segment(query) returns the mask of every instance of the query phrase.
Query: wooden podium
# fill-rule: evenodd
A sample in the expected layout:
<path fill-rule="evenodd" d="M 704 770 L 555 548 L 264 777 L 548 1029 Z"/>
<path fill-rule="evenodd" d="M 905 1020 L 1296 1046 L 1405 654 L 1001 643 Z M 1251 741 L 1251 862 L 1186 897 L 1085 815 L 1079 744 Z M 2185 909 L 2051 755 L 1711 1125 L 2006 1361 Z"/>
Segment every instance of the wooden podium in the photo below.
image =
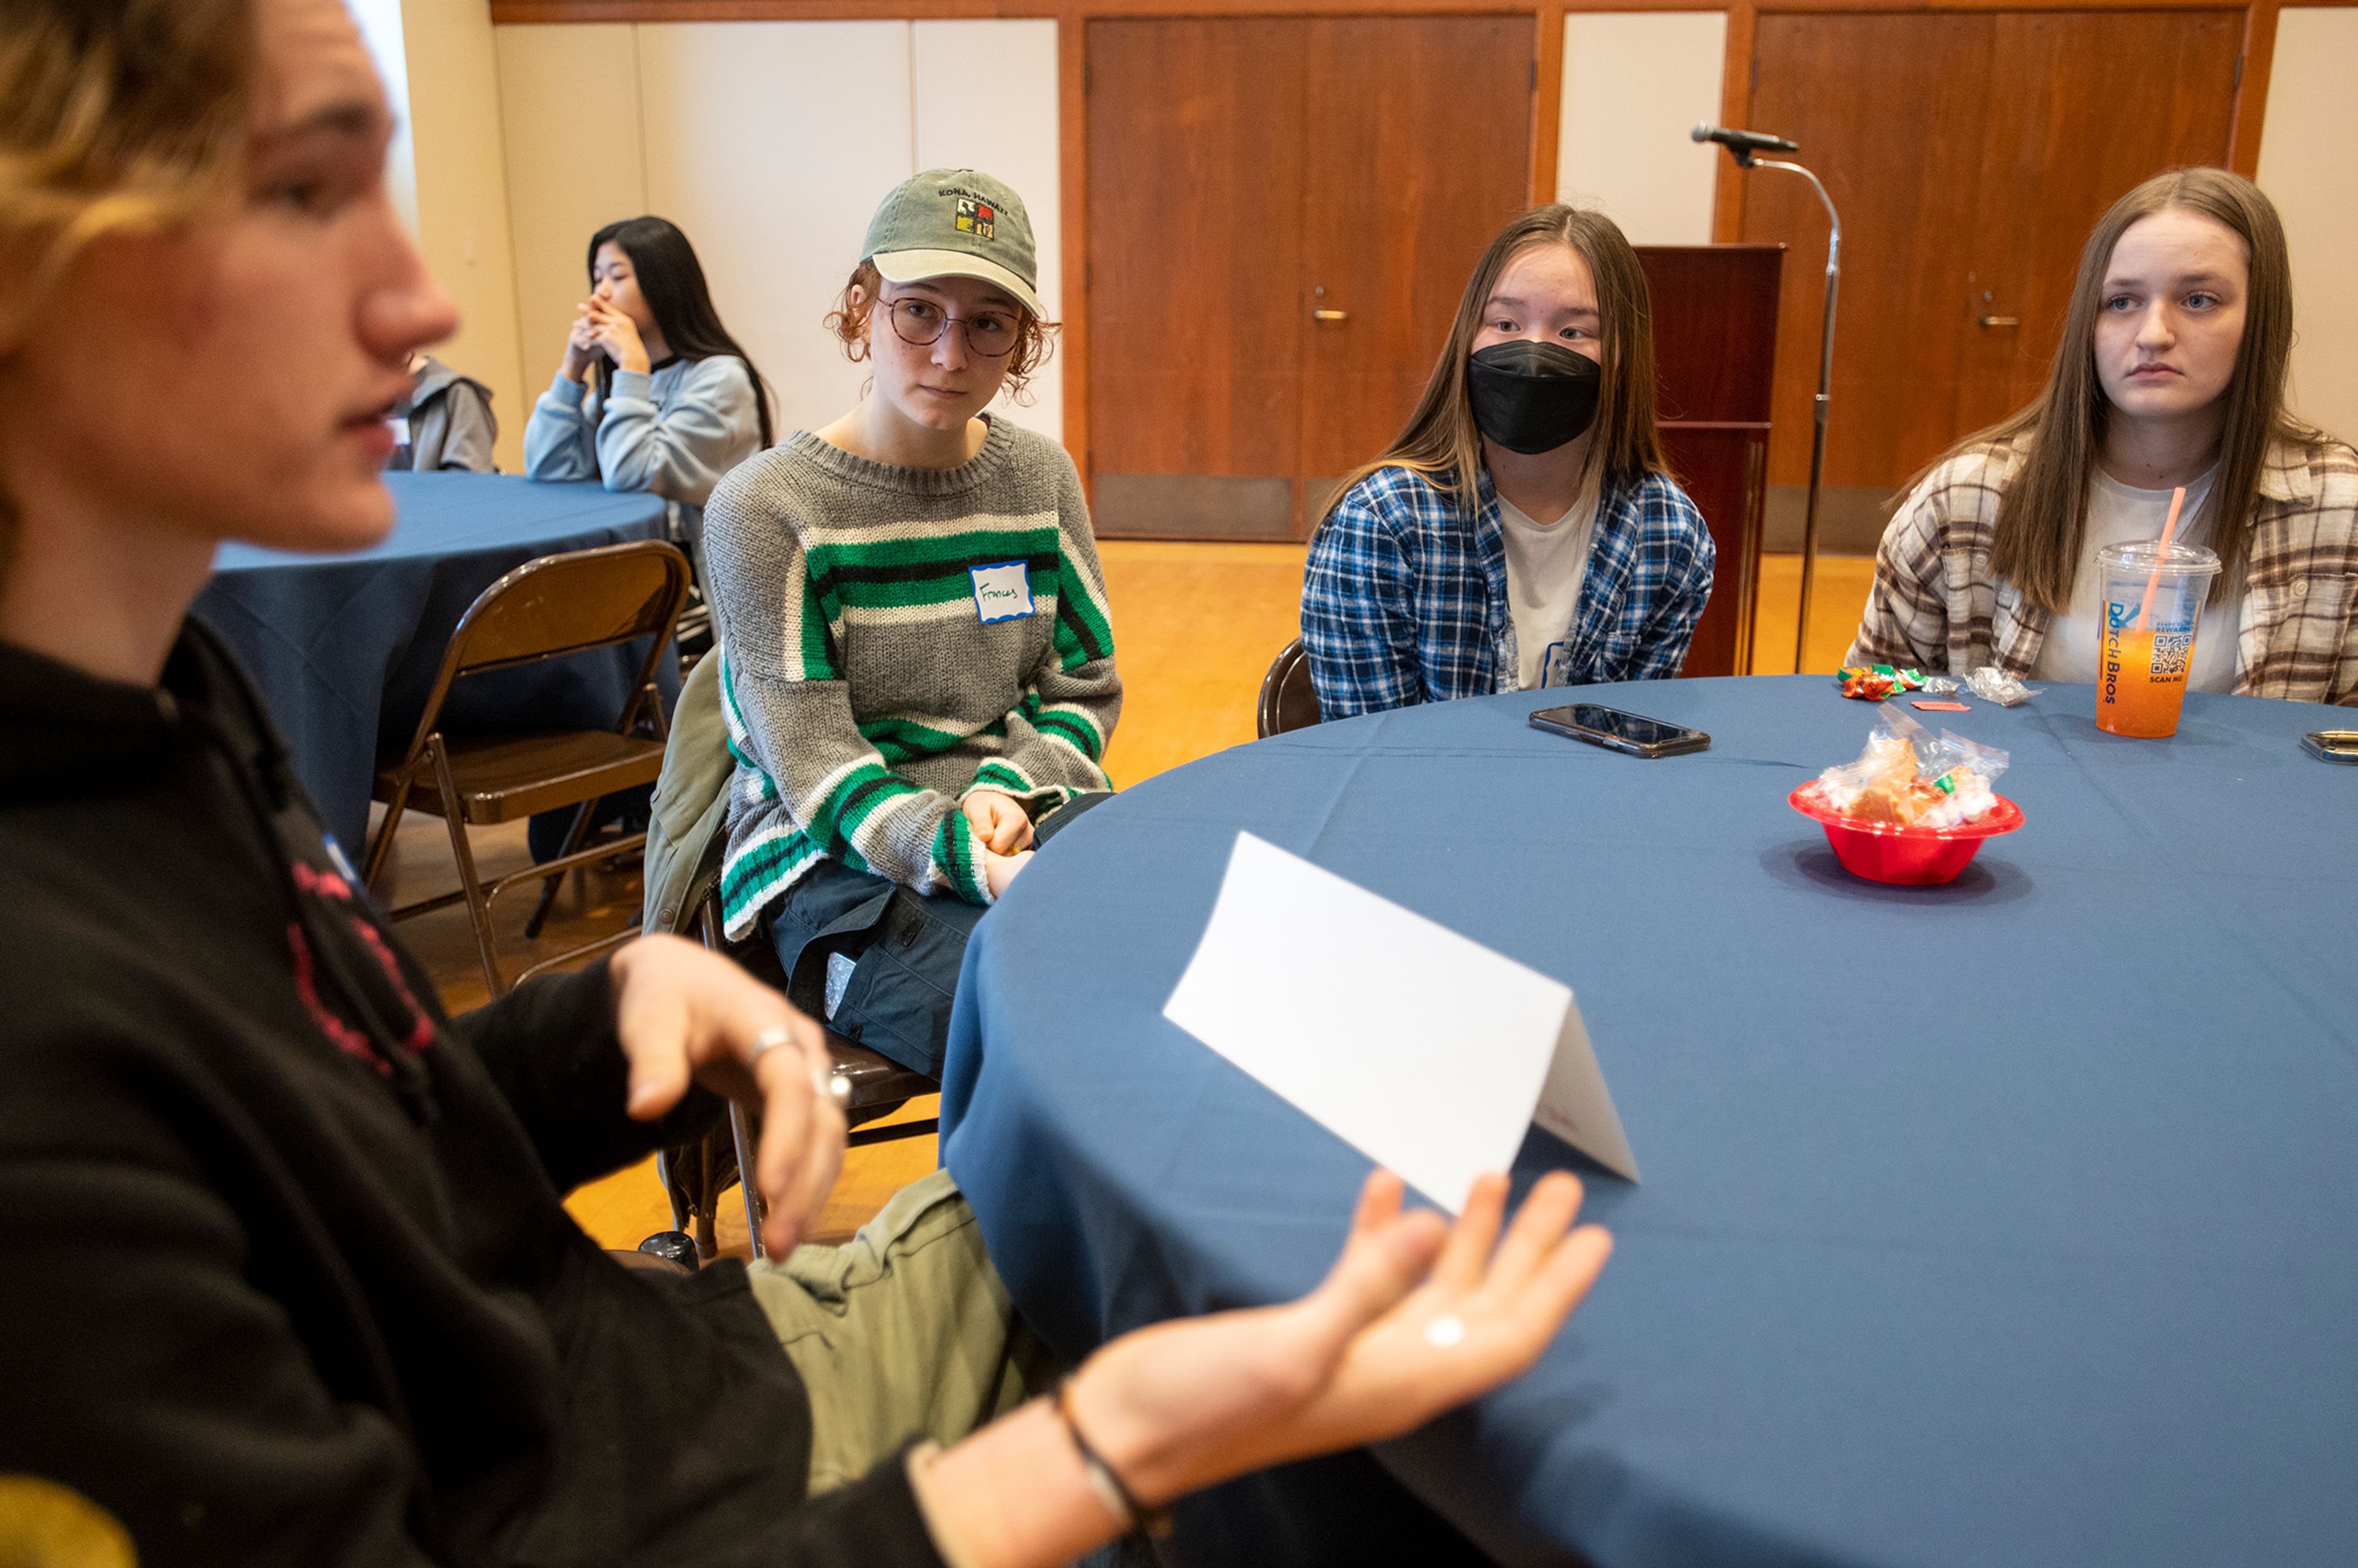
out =
<path fill-rule="evenodd" d="M 1717 547 L 1715 582 L 1709 605 L 1696 631 L 1682 674 L 1692 676 L 1749 674 L 1763 522 L 1782 245 L 1775 244 L 1636 247 L 1650 286 L 1655 343 L 1659 428 L 1667 460 L 1676 477 L 1703 513 Z"/>

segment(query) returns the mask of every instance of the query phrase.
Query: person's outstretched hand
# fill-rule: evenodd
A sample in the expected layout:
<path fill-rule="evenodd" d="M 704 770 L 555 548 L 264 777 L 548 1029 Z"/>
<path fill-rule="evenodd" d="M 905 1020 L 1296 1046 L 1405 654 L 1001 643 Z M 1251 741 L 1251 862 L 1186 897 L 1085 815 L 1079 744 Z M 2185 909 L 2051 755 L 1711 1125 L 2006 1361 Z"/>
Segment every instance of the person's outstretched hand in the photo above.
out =
<path fill-rule="evenodd" d="M 1583 1196 L 1578 1179 L 1559 1171 L 1537 1183 L 1502 1240 L 1498 1239 L 1509 1183 L 1496 1174 L 1477 1181 L 1454 1228 L 1432 1209 L 1403 1213 L 1401 1178 L 1380 1169 L 1368 1177 L 1341 1256 L 1320 1287 L 1292 1303 L 1157 1325 L 1110 1342 L 1085 1363 L 1069 1390 L 1076 1422 L 1140 1498 L 1151 1506 L 1249 1470 L 1398 1435 L 1517 1376 L 1532 1364 L 1595 1281 L 1611 1251 L 1611 1238 L 1595 1224 L 1572 1228 Z"/>
<path fill-rule="evenodd" d="M 762 1134 L 752 1180 L 768 1206 L 762 1240 L 768 1256 L 784 1258 L 815 1222 L 836 1180 L 845 1150 L 846 1119 L 827 1088 L 831 1061 L 821 1028 L 772 989 L 752 979 L 732 961 L 674 935 L 643 935 L 617 951 L 610 964 L 618 1036 L 630 1065 L 627 1112 L 642 1121 L 659 1119 L 678 1104 L 692 1081 L 762 1113 Z"/>
<path fill-rule="evenodd" d="M 960 802 L 963 812 L 978 838 L 991 853 L 1006 856 L 1029 848 L 1033 844 L 1033 829 L 1030 817 L 1020 804 L 1011 797 L 997 790 L 979 789 L 968 792 Z"/>

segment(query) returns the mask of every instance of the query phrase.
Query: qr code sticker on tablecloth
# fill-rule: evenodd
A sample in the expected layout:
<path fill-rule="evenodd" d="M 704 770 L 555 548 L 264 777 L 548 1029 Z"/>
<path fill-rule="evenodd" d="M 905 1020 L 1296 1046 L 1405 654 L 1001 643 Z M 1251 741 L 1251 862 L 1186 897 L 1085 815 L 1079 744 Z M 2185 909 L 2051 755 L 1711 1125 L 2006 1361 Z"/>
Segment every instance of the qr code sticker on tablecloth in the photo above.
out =
<path fill-rule="evenodd" d="M 2152 670 L 2155 676 L 2184 676 L 2188 670 L 2193 639 L 2192 632 L 2169 633 L 2157 633 L 2153 642 Z"/>

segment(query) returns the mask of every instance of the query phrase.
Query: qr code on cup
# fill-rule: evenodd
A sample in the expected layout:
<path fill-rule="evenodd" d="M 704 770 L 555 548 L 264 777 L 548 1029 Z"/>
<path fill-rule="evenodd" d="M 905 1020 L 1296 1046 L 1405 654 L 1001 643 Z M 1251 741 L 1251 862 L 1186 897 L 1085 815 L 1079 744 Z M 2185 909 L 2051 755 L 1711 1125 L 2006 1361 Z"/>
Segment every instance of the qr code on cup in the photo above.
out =
<path fill-rule="evenodd" d="M 2184 676 L 2188 670 L 2194 634 L 2190 633 L 2157 633 L 2153 640 L 2152 671 L 2155 677 Z"/>

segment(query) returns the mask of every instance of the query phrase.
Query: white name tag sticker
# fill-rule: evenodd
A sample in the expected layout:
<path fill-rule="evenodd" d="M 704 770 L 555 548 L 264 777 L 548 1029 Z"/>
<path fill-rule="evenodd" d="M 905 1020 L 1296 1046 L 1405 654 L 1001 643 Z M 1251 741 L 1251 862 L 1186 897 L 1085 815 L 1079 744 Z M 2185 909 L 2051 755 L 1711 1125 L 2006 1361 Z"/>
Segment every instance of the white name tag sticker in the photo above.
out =
<path fill-rule="evenodd" d="M 979 619 L 984 625 L 1033 615 L 1034 604 L 1029 583 L 1027 563 L 1020 560 L 970 568 L 972 589 Z"/>

